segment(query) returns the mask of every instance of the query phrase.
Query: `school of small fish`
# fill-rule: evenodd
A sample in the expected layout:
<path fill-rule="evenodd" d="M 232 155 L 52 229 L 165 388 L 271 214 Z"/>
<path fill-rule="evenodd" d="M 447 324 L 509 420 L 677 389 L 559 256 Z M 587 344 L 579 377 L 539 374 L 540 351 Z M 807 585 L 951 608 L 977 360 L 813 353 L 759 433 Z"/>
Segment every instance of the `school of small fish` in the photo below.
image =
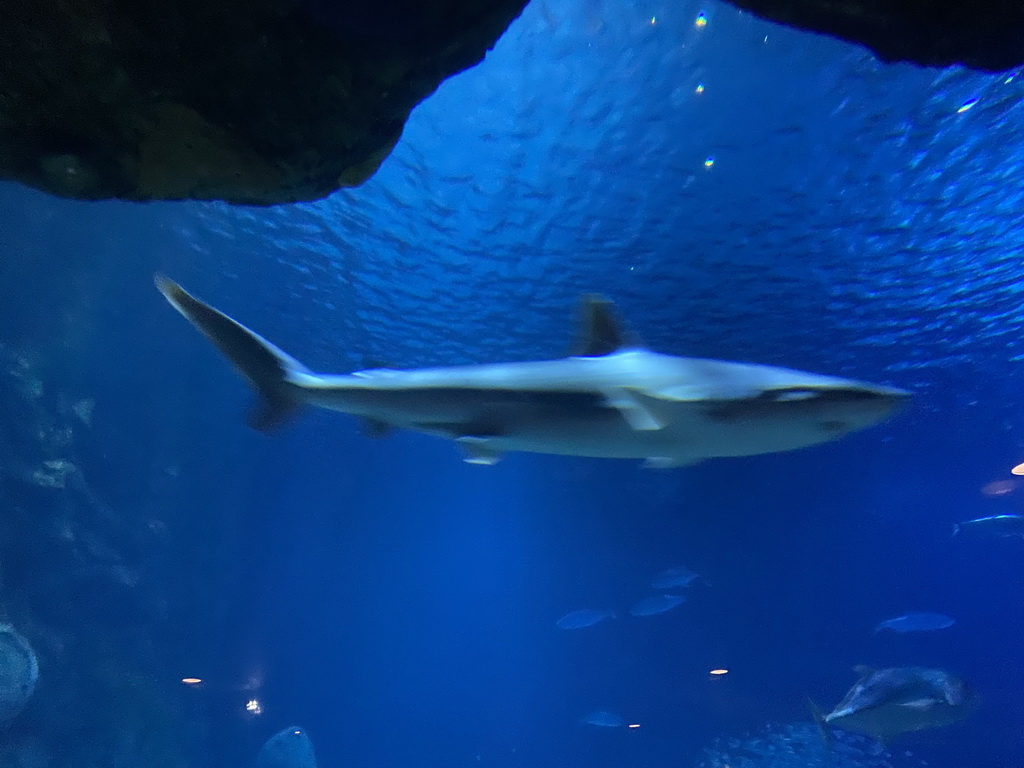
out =
<path fill-rule="evenodd" d="M 824 745 L 834 745 L 843 731 L 862 734 L 883 747 L 893 738 L 902 734 L 951 724 L 966 718 L 977 708 L 979 699 L 967 681 L 946 670 L 912 666 L 877 669 L 859 666 L 854 669 L 859 678 L 838 704 L 826 715 L 812 704 L 812 712 Z M 652 577 L 651 587 L 659 593 L 642 598 L 628 608 L 628 615 L 641 619 L 669 612 L 686 602 L 687 596 L 682 593 L 698 582 L 710 587 L 708 579 L 684 566 L 673 566 Z M 953 536 L 959 538 L 1024 538 L 1024 515 L 1001 514 L 967 520 L 953 525 Z M 955 619 L 941 612 L 913 611 L 879 621 L 872 634 L 889 633 L 896 635 L 942 631 L 955 626 Z M 571 611 L 555 622 L 561 630 L 577 630 L 592 627 L 619 616 L 615 610 L 587 608 Z M 620 713 L 608 710 L 595 710 L 583 716 L 580 722 L 596 728 L 623 728 L 628 722 Z"/>
<path fill-rule="evenodd" d="M 633 604 L 628 610 L 629 615 L 639 618 L 648 617 L 669 612 L 686 601 L 686 595 L 662 593 L 646 597 Z M 558 628 L 564 630 L 577 630 L 594 626 L 608 619 L 617 618 L 616 610 L 585 608 L 572 611 L 564 615 L 555 622 Z M 707 584 L 706 580 L 698 574 L 682 566 L 676 566 L 660 573 L 650 582 L 655 590 L 685 589 L 699 580 Z"/>

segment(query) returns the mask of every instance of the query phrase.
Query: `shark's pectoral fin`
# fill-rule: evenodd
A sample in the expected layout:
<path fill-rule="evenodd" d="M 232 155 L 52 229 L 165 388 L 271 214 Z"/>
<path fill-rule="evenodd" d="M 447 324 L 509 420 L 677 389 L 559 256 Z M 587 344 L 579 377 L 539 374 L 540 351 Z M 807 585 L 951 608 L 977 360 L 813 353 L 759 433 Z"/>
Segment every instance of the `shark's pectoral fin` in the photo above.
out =
<path fill-rule="evenodd" d="M 605 401 L 608 406 L 617 410 L 623 417 L 632 429 L 636 431 L 656 431 L 664 428 L 667 424 L 649 405 L 644 403 L 636 393 L 624 388 L 617 388 L 604 392 Z"/>
<path fill-rule="evenodd" d="M 702 460 L 698 458 L 659 457 L 648 457 L 643 463 L 644 468 L 661 469 L 667 469 L 691 466 L 695 465 Z"/>
<path fill-rule="evenodd" d="M 464 436 L 455 439 L 464 452 L 463 460 L 467 463 L 471 464 L 491 466 L 499 462 L 502 457 L 502 453 L 493 447 L 489 438 L 472 436 Z"/>

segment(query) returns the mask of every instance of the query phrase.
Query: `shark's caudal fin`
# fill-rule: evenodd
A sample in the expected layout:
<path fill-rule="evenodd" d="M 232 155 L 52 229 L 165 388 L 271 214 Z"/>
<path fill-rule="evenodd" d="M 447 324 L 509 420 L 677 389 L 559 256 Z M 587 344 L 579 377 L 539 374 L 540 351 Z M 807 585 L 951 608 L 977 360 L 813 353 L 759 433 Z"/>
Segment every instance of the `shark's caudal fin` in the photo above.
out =
<path fill-rule="evenodd" d="M 814 722 L 819 732 L 820 737 L 826 749 L 831 749 L 834 744 L 834 736 L 824 714 L 814 701 L 808 697 L 807 702 Z"/>
<path fill-rule="evenodd" d="M 159 274 L 155 276 L 155 284 L 167 301 L 208 338 L 226 356 L 259 393 L 260 400 L 250 414 L 248 424 L 259 431 L 268 431 L 283 424 L 300 406 L 287 382 L 287 375 L 292 372 L 310 373 L 304 366 L 269 342 L 219 311 L 197 299 L 171 280 Z"/>
<path fill-rule="evenodd" d="M 624 331 L 614 309 L 614 303 L 604 296 L 597 294 L 587 294 L 582 297 L 581 310 L 581 319 L 576 346 L 573 351 L 573 356 L 588 357 L 596 357 L 611 354 L 625 347 L 637 345 L 637 341 Z"/>

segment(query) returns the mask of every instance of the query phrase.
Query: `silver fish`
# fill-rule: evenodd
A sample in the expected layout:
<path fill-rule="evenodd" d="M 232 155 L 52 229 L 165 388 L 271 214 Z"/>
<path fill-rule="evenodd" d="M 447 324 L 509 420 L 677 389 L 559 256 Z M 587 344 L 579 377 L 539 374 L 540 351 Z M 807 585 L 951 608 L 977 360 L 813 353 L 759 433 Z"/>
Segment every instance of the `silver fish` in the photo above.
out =
<path fill-rule="evenodd" d="M 397 427 L 451 439 L 461 446 L 467 463 L 494 464 L 509 450 L 578 456 L 645 459 L 649 467 L 687 466 L 712 457 L 745 456 L 791 450 L 830 441 L 886 419 L 910 394 L 898 389 L 778 367 L 663 355 L 635 346 L 619 327 L 610 302 L 598 297 L 586 297 L 578 354 L 562 359 L 411 370 L 374 369 L 343 375 L 316 374 L 270 342 L 190 294 L 169 279 L 158 275 L 155 283 L 168 302 L 215 344 L 259 393 L 260 401 L 248 423 L 266 432 L 287 422 L 305 404 L 363 417 L 375 436 Z"/>
<path fill-rule="evenodd" d="M 608 618 L 615 618 L 615 614 L 612 610 L 590 609 L 583 609 L 571 612 L 563 616 L 556 622 L 556 626 L 560 629 L 566 630 L 586 628 L 595 625 Z"/>
<path fill-rule="evenodd" d="M 659 614 L 667 612 L 675 608 L 684 602 L 686 598 L 681 595 L 675 595 L 666 594 L 652 596 L 644 599 L 635 604 L 630 610 L 631 615 L 638 617 L 645 617 Z"/>
<path fill-rule="evenodd" d="M 879 631 L 888 630 L 898 633 L 941 630 L 953 626 L 955 620 L 948 616 L 942 614 L 926 612 L 914 612 L 880 622 L 876 627 L 873 634 L 877 634 Z"/>
<path fill-rule="evenodd" d="M 978 518 L 955 524 L 953 528 L 953 535 L 966 534 L 997 537 L 1024 537 L 1024 516 L 1009 514 Z"/>
<path fill-rule="evenodd" d="M 695 580 L 700 580 L 707 584 L 707 580 L 699 574 L 684 566 L 676 566 L 667 569 L 656 576 L 651 583 L 652 588 L 658 590 L 665 590 L 677 588 L 688 588 Z"/>
<path fill-rule="evenodd" d="M 611 728 L 625 726 L 625 719 L 620 715 L 614 712 L 606 711 L 594 711 L 583 717 L 583 722 L 590 725 L 598 727 L 607 727 Z"/>

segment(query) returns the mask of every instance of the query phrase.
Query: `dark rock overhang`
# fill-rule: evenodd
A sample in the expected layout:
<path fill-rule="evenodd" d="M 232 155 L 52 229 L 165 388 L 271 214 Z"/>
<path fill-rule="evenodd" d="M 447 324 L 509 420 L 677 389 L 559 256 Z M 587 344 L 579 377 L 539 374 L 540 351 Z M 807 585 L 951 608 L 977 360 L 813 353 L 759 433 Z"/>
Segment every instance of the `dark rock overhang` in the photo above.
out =
<path fill-rule="evenodd" d="M 444 79 L 479 62 L 526 4 L 524 0 L 129 0 L 1 0 L 4 10 L 0 33 L 0 175 L 67 198 L 137 200 L 218 199 L 236 203 L 262 205 L 319 199 L 339 188 L 359 185 L 372 175 L 397 142 L 412 108 L 436 89 Z"/>
<path fill-rule="evenodd" d="M 926 66 L 943 67 L 958 64 L 985 71 L 1004 71 L 1024 64 L 1024 3 L 1019 0 L 977 0 L 973 2 L 958 0 L 727 0 L 732 4 L 770 20 L 801 29 L 822 33 L 866 46 L 881 60 L 887 62 L 904 61 Z"/>

